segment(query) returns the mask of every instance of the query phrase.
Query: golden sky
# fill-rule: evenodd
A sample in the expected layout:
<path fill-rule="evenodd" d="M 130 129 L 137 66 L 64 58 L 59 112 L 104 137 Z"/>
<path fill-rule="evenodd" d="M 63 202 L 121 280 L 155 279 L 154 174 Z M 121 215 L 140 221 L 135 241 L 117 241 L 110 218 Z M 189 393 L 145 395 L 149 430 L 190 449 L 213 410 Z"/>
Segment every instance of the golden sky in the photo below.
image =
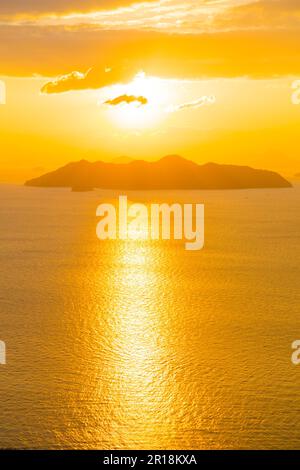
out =
<path fill-rule="evenodd" d="M 300 77 L 300 1 L 294 0 L 164 0 L 133 3 L 129 0 L 3 0 L 0 4 L 0 77 L 6 84 L 7 104 L 0 106 L 0 181 L 21 181 L 76 159 L 105 160 L 124 155 L 136 158 L 156 159 L 167 154 L 180 154 L 201 163 L 209 161 L 247 165 L 279 171 L 288 176 L 300 173 L 299 142 L 300 107 L 292 103 L 292 83 Z"/>

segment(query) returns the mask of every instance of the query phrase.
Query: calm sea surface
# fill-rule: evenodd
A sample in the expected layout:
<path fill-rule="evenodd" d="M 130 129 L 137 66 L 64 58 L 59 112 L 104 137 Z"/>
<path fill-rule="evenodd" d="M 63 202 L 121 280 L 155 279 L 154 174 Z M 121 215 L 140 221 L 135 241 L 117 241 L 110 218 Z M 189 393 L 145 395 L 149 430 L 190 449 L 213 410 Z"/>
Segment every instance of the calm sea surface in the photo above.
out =
<path fill-rule="evenodd" d="M 96 206 L 114 197 L 113 193 L 100 191 L 83 194 L 73 193 L 68 190 L 37 189 L 1 185 L 0 190 L 0 339 L 7 344 L 7 366 L 0 366 L 0 448 L 171 449 L 300 448 L 300 368 L 291 363 L 291 343 L 300 337 L 300 188 L 273 190 L 129 193 L 130 201 L 196 202 L 205 204 L 206 244 L 204 251 L 188 252 L 181 241 L 99 241 L 96 237 Z"/>

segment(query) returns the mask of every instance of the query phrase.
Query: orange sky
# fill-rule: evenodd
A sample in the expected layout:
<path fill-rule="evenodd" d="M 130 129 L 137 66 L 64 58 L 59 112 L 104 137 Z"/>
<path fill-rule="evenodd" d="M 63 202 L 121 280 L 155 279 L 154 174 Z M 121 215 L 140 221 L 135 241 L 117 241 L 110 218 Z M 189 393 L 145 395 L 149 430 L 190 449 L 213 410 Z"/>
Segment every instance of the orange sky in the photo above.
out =
<path fill-rule="evenodd" d="M 21 181 L 76 159 L 109 159 L 122 155 L 138 158 L 156 159 L 164 155 L 176 153 L 203 163 L 210 161 L 248 165 L 277 170 L 288 176 L 300 173 L 299 141 L 300 107 L 292 103 L 292 83 L 300 77 L 300 6 L 298 0 L 218 0 L 163 0 L 131 4 L 130 0 L 44 0 L 12 0 L 0 3 L 0 78 L 6 83 L 7 103 L 0 107 L 0 181 Z"/>

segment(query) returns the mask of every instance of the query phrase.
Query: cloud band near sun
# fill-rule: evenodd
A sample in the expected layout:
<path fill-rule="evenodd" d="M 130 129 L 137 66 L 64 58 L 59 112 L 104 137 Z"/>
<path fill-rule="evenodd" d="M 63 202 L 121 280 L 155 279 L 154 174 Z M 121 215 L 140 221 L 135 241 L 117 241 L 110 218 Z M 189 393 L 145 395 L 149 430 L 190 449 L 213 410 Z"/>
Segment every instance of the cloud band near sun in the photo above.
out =
<path fill-rule="evenodd" d="M 112 106 L 117 106 L 121 104 L 129 104 L 136 103 L 141 105 L 142 106 L 148 104 L 148 99 L 142 96 L 140 96 L 128 95 L 124 94 L 113 99 L 105 101 L 104 104 Z"/>

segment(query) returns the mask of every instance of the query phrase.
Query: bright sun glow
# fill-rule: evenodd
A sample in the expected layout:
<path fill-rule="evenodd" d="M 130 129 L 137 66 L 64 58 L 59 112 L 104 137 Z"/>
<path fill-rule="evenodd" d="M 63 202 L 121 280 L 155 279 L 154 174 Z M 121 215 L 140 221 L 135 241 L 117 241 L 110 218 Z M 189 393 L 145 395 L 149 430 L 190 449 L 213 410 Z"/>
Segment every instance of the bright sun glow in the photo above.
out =
<path fill-rule="evenodd" d="M 144 73 L 139 73 L 132 82 L 125 86 L 115 86 L 111 88 L 110 97 L 112 99 L 125 94 L 129 96 L 142 97 L 146 98 L 147 104 L 141 104 L 138 102 L 128 103 L 122 103 L 116 106 L 111 106 L 108 110 L 109 116 L 114 123 L 120 127 L 130 129 L 143 129 L 157 126 L 166 116 L 165 110 L 169 95 L 167 86 L 165 81 L 161 79 L 153 77 L 147 77 Z"/>

